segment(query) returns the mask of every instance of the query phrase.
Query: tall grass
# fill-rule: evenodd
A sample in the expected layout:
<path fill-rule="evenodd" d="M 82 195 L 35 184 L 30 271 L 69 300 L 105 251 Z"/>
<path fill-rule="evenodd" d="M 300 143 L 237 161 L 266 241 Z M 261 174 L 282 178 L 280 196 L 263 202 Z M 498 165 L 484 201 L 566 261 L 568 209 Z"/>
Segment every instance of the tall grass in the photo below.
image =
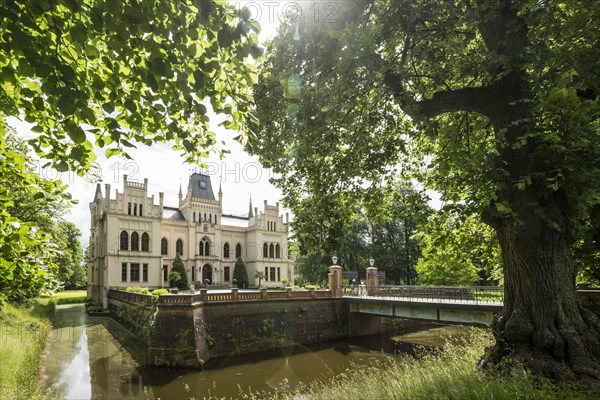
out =
<path fill-rule="evenodd" d="M 0 399 L 42 399 L 44 395 L 38 385 L 40 379 L 39 374 L 40 359 L 43 352 L 47 336 L 50 330 L 50 322 L 49 318 L 54 309 L 55 301 L 46 299 L 42 302 L 32 301 L 25 305 L 19 305 L 5 304 L 0 313 Z"/>
<path fill-rule="evenodd" d="M 474 329 L 469 338 L 462 343 L 456 342 L 448 343 L 443 349 L 435 351 L 421 349 L 416 357 L 402 356 L 398 359 L 391 359 L 374 362 L 366 366 L 357 365 L 329 381 L 316 382 L 290 393 L 268 394 L 264 393 L 246 396 L 248 398 L 272 398 L 300 400 L 324 399 L 329 400 L 380 400 L 393 399 L 419 400 L 454 399 L 458 400 L 473 399 L 496 399 L 500 400 L 531 399 L 585 399 L 600 398 L 600 390 L 596 389 L 558 386 L 533 378 L 524 371 L 517 368 L 515 373 L 509 377 L 492 372 L 483 373 L 475 368 L 477 358 L 484 353 L 485 347 L 491 343 L 491 335 L 482 330 Z"/>

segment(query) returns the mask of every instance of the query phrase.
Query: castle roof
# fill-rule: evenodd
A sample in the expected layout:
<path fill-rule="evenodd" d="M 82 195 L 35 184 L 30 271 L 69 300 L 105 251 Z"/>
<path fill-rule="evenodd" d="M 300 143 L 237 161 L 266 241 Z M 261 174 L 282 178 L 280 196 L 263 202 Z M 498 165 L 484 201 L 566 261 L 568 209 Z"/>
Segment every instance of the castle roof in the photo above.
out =
<path fill-rule="evenodd" d="M 172 219 L 185 221 L 185 217 L 184 216 L 178 208 L 164 206 L 163 209 L 163 213 L 162 218 L 165 219 Z"/>
<path fill-rule="evenodd" d="M 192 190 L 192 197 L 197 198 L 201 198 L 211 200 L 215 200 L 214 192 L 213 191 L 211 181 L 209 176 L 198 173 L 193 173 L 190 177 L 189 185 L 191 186 Z"/>

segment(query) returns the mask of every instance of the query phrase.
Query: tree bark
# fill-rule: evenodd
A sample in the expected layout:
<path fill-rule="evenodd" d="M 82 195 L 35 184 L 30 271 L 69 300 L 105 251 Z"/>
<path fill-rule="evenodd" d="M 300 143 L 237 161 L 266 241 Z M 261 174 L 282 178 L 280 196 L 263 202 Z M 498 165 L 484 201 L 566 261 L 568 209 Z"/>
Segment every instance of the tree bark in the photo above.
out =
<path fill-rule="evenodd" d="M 479 361 L 482 367 L 492 365 L 503 370 L 510 369 L 515 360 L 531 372 L 554 380 L 587 379 L 600 380 L 600 324 L 597 316 L 582 307 L 577 295 L 575 285 L 576 267 L 570 251 L 571 238 L 568 232 L 556 230 L 540 214 L 540 210 L 528 205 L 528 195 L 521 192 L 514 194 L 513 208 L 518 204 L 517 218 L 498 219 L 493 217 L 484 218 L 495 230 L 501 243 L 505 284 L 505 297 L 503 313 L 494 321 L 493 330 L 496 342 L 489 353 Z M 557 211 L 553 204 L 547 204 L 543 212 Z"/>

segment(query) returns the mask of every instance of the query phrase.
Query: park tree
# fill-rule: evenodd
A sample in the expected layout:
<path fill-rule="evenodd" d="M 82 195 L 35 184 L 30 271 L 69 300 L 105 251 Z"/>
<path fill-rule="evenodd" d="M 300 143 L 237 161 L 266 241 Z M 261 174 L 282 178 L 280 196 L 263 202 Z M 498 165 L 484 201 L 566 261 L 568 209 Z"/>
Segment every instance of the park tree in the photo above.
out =
<path fill-rule="evenodd" d="M 496 236 L 490 227 L 481 222 L 478 216 L 466 215 L 455 208 L 444 208 L 431 214 L 428 220 L 419 229 L 414 238 L 421 246 L 421 255 L 416 266 L 419 283 L 427 285 L 489 285 L 501 281 L 502 277 L 500 249 Z"/>
<path fill-rule="evenodd" d="M 172 279 L 178 289 L 184 290 L 189 289 L 188 275 L 185 268 L 184 263 L 179 253 L 177 253 L 172 265 L 171 272 L 175 272 L 179 275 L 178 279 L 174 279 L 176 276 Z"/>
<path fill-rule="evenodd" d="M 386 198 L 374 196 L 389 178 L 419 179 L 426 188 L 441 191 L 444 204 L 460 205 L 467 215 L 477 214 L 495 232 L 500 245 L 504 276 L 505 299 L 503 311 L 493 324 L 496 343 L 481 359 L 480 365 L 507 369 L 519 363 L 534 373 L 557 379 L 600 379 L 600 323 L 595 315 L 582 307 L 575 289 L 576 264 L 571 250 L 583 224 L 598 201 L 600 182 L 600 44 L 600 3 L 580 0 L 544 1 L 531 0 L 407 1 L 378 0 L 336 3 L 334 18 L 316 18 L 313 9 L 304 9 L 301 17 L 282 27 L 270 46 L 255 93 L 259 123 L 248 147 L 278 176 L 274 181 L 283 189 L 284 199 L 292 208 L 308 197 L 333 215 L 319 223 L 331 227 L 350 214 L 357 199 L 377 208 Z"/>
<path fill-rule="evenodd" d="M 259 270 L 255 271 L 255 279 L 258 280 L 258 287 L 261 287 L 261 281 L 266 277 L 264 272 L 262 271 L 257 271 Z"/>
<path fill-rule="evenodd" d="M 64 1 L 0 0 L 0 158 L 6 186 L 2 185 L 2 217 L 0 221 L 3 242 L 0 254 L 2 265 L 0 281 L 3 295 L 22 294 L 27 279 L 35 289 L 49 265 L 40 262 L 34 251 L 44 248 L 51 252 L 44 237 L 31 223 L 25 224 L 6 209 L 15 206 L 14 196 L 27 191 L 43 208 L 44 198 L 60 190 L 58 182 L 42 183 L 23 171 L 23 161 L 5 145 L 8 117 L 18 118 L 32 124 L 31 137 L 26 147 L 59 172 L 70 170 L 96 179 L 93 147 L 103 149 L 107 157 L 121 155 L 128 157 L 127 150 L 141 144 L 170 143 L 190 162 L 199 162 L 212 151 L 222 152 L 209 125 L 210 112 L 224 116 L 222 123 L 228 129 L 239 129 L 245 126 L 252 97 L 248 87 L 256 80 L 255 66 L 245 61 L 251 56 L 259 58 L 261 51 L 256 45 L 259 26 L 245 9 L 236 9 L 224 2 L 195 0 L 189 1 L 135 0 L 131 1 L 81 0 Z M 16 276 L 26 278 L 18 284 Z M 49 191 L 41 190 L 44 184 Z"/>
<path fill-rule="evenodd" d="M 249 282 L 248 275 L 245 263 L 241 256 L 236 261 L 234 267 L 233 275 L 233 279 L 237 282 L 238 287 L 245 288 L 247 287 Z"/>

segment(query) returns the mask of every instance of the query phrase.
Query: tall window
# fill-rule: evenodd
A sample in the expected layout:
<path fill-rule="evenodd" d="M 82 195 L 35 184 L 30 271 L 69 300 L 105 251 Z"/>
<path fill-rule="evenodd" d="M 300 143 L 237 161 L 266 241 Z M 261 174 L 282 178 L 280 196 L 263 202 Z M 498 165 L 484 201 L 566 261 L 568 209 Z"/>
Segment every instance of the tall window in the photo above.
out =
<path fill-rule="evenodd" d="M 275 257 L 278 258 L 282 258 L 280 257 L 281 253 L 280 250 L 280 246 L 278 243 L 275 247 Z"/>
<path fill-rule="evenodd" d="M 229 280 L 230 282 L 230 268 L 229 266 L 225 266 L 224 269 L 224 281 L 228 282 Z"/>
<path fill-rule="evenodd" d="M 140 278 L 140 272 L 139 263 L 131 263 L 130 266 L 130 281 L 133 282 L 139 282 Z"/>
<path fill-rule="evenodd" d="M 265 271 L 264 272 L 265 277 L 265 281 L 269 281 L 269 267 L 264 267 Z"/>
<path fill-rule="evenodd" d="M 196 281 L 195 271 L 195 267 L 192 267 L 191 272 L 191 281 L 194 282 Z"/>
<path fill-rule="evenodd" d="M 281 281 L 281 268 L 279 267 L 277 267 L 277 281 Z"/>
<path fill-rule="evenodd" d="M 226 243 L 224 244 L 223 253 L 223 257 L 225 258 L 229 258 L 229 254 L 230 248 L 228 243 Z"/>
<path fill-rule="evenodd" d="M 133 232 L 131 235 L 131 250 L 134 251 L 139 251 L 139 235 L 137 232 Z"/>
<path fill-rule="evenodd" d="M 122 263 L 122 269 L 121 274 L 122 272 L 122 279 L 121 277 L 122 282 L 126 282 L 127 280 L 127 263 Z"/>
<path fill-rule="evenodd" d="M 121 232 L 120 237 L 120 250 L 128 250 L 128 243 L 129 239 L 127 231 L 125 231 L 125 230 Z"/>
<path fill-rule="evenodd" d="M 168 266 L 166 265 L 164 265 L 162 266 L 163 270 L 163 282 L 167 282 L 168 280 Z"/>
<path fill-rule="evenodd" d="M 264 242 L 263 249 L 263 257 L 266 258 L 268 257 L 268 245 L 265 243 Z"/>
<path fill-rule="evenodd" d="M 273 230 L 276 231 L 276 222 L 273 222 Z"/>
<path fill-rule="evenodd" d="M 193 215 L 193 222 L 196 222 L 196 214 L 194 210 Z"/>
<path fill-rule="evenodd" d="M 212 214 L 209 214 L 209 223 L 212 223 Z"/>
<path fill-rule="evenodd" d="M 210 254 L 210 246 L 209 242 L 207 238 L 204 238 L 200 241 L 199 246 L 199 255 L 204 256 L 209 256 Z"/>
<path fill-rule="evenodd" d="M 161 255 L 167 255 L 168 253 L 168 242 L 166 238 L 162 238 L 161 243 Z"/>
<path fill-rule="evenodd" d="M 270 258 L 274 258 L 274 245 L 271 243 L 269 247 L 269 256 Z"/>
<path fill-rule="evenodd" d="M 181 256 L 183 256 L 183 243 L 181 239 L 178 239 L 176 243 L 176 253 L 180 255 Z"/>
<path fill-rule="evenodd" d="M 141 250 L 144 251 L 149 251 L 149 235 L 145 232 L 144 232 L 141 237 Z"/>
<path fill-rule="evenodd" d="M 143 282 L 148 282 L 148 264 L 146 263 L 143 264 L 142 274 L 142 278 Z"/>
<path fill-rule="evenodd" d="M 128 215 L 131 215 L 131 207 L 132 205 L 130 201 L 128 204 Z"/>
<path fill-rule="evenodd" d="M 139 215 L 142 216 L 143 214 L 142 209 L 143 211 L 143 205 L 141 204 L 139 204 Z"/>
<path fill-rule="evenodd" d="M 239 243 L 236 245 L 235 254 L 236 259 L 241 257 L 242 253 L 242 247 L 240 243 Z"/>
<path fill-rule="evenodd" d="M 275 277 L 276 272 L 275 268 L 271 267 L 270 270 L 270 275 L 269 280 L 271 281 L 275 281 L 276 279 L 276 275 Z"/>
<path fill-rule="evenodd" d="M 133 215 L 137 215 L 137 203 L 134 203 L 133 206 Z"/>

